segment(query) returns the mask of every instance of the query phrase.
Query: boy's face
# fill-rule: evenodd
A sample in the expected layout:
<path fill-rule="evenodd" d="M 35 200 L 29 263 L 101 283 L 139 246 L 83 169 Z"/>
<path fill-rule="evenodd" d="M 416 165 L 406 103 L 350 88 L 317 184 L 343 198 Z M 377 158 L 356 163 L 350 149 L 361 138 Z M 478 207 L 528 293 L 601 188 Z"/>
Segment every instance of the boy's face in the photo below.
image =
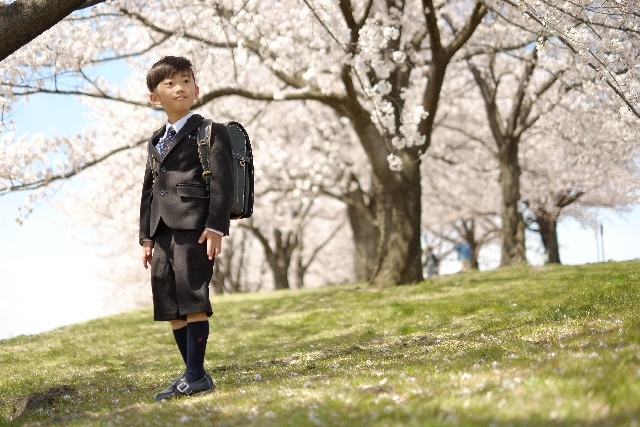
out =
<path fill-rule="evenodd" d="M 189 113 L 191 107 L 199 95 L 199 89 L 189 71 L 185 70 L 165 79 L 158 84 L 155 91 L 150 94 L 150 100 L 153 105 L 163 108 L 167 114 L 170 122 L 172 123 Z"/>

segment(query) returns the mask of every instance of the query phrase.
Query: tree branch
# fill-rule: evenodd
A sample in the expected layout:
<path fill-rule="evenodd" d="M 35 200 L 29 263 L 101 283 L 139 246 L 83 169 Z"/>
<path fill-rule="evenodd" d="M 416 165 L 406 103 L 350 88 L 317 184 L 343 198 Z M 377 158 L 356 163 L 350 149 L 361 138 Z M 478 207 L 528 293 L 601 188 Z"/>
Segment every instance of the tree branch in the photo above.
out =
<path fill-rule="evenodd" d="M 82 10 L 96 5 L 102 3 L 106 1 L 107 0 L 88 0 L 86 1 L 75 9 L 76 10 Z"/>
<path fill-rule="evenodd" d="M 312 251 L 312 253 L 306 263 L 301 263 L 305 273 L 309 267 L 315 259 L 319 252 L 332 240 L 335 235 L 344 225 L 345 221 L 343 220 L 334 230 L 330 232 L 325 240 L 318 246 Z"/>
<path fill-rule="evenodd" d="M 435 9 L 432 0 L 423 0 L 422 3 L 423 3 L 424 17 L 426 21 L 426 25 L 430 38 L 431 49 L 433 53 L 433 56 L 440 56 L 444 51 L 441 41 L 440 32 L 437 23 L 437 18 Z"/>
<path fill-rule="evenodd" d="M 303 0 L 304 4 L 309 8 L 315 17 L 316 19 L 329 35 L 337 44 L 341 46 L 342 44 L 338 39 L 330 30 L 325 23 L 321 20 L 316 11 L 309 3 L 308 0 Z"/>
<path fill-rule="evenodd" d="M 506 134 L 506 130 L 504 125 L 504 121 L 497 106 L 495 98 L 497 90 L 495 86 L 490 86 L 486 79 L 482 75 L 481 71 L 470 62 L 468 62 L 469 67 L 479 88 L 483 98 L 487 112 L 488 119 L 492 133 L 496 142 L 499 146 L 504 143 L 504 139 Z"/>
<path fill-rule="evenodd" d="M 488 10 L 482 2 L 478 1 L 475 6 L 473 11 L 469 19 L 465 24 L 465 25 L 452 42 L 445 48 L 447 56 L 451 57 L 467 42 L 486 14 Z"/>
<path fill-rule="evenodd" d="M 0 5 L 0 62 L 56 24 L 82 5 L 88 2 L 84 0 L 22 0 Z"/>
<path fill-rule="evenodd" d="M 507 124 L 507 131 L 509 135 L 515 135 L 518 124 L 524 122 L 531 109 L 524 106 L 527 87 L 536 68 L 538 58 L 536 49 L 533 49 L 530 59 L 526 62 L 522 77 L 519 82 L 517 90 L 513 97 L 512 103 L 513 109 Z"/>
<path fill-rule="evenodd" d="M 13 88 L 22 89 L 22 91 L 14 93 L 15 96 L 25 96 L 41 93 L 63 95 L 75 95 L 121 102 L 126 104 L 145 107 L 150 107 L 149 103 L 144 103 L 102 93 L 94 93 L 77 90 L 66 90 L 54 89 L 38 88 L 33 86 L 17 85 L 7 85 Z"/>
<path fill-rule="evenodd" d="M 277 96 L 273 93 L 263 92 L 265 93 L 258 93 L 239 88 L 221 88 L 209 92 L 204 95 L 200 96 L 198 102 L 193 106 L 196 108 L 206 104 L 214 99 L 222 97 L 234 95 L 248 99 L 262 101 L 279 101 L 302 100 L 312 100 L 320 102 L 333 108 L 341 105 L 342 98 L 336 95 L 332 96 L 323 94 L 303 91 L 292 91 L 288 93 L 284 93 Z"/>
<path fill-rule="evenodd" d="M 8 187 L 0 188 L 0 197 L 8 194 L 12 192 L 32 190 L 44 187 L 54 182 L 67 179 L 77 175 L 84 170 L 89 168 L 97 164 L 118 153 L 141 145 L 147 142 L 147 138 L 136 142 L 132 145 L 122 146 L 112 150 L 105 154 L 89 162 L 77 166 L 65 173 L 52 175 L 52 176 L 39 180 L 33 182 L 16 185 L 12 185 Z"/>

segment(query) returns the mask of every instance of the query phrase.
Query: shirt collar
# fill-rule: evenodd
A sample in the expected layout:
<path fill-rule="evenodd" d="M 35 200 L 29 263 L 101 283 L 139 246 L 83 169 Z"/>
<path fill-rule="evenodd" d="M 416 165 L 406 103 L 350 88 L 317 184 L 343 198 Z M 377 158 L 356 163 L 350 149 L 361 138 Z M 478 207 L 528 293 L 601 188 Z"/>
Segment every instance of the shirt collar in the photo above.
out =
<path fill-rule="evenodd" d="M 164 136 L 166 136 L 166 134 L 170 126 L 173 126 L 177 134 L 185 124 L 194 113 L 193 112 L 189 112 L 189 113 L 177 121 L 173 124 L 172 124 L 167 121 L 165 128 L 165 132 Z"/>

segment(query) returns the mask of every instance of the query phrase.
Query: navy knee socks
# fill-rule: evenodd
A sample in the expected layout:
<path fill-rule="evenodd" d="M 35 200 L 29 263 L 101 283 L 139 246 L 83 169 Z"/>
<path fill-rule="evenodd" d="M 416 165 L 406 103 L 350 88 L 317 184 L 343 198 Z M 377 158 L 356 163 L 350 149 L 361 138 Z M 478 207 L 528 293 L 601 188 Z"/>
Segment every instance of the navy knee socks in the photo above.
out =
<path fill-rule="evenodd" d="M 187 342 L 186 363 L 185 379 L 189 382 L 193 382 L 201 379 L 205 374 L 204 367 L 204 363 L 206 348 L 209 332 L 209 321 L 200 321 L 198 322 L 189 322 L 186 327 Z"/>

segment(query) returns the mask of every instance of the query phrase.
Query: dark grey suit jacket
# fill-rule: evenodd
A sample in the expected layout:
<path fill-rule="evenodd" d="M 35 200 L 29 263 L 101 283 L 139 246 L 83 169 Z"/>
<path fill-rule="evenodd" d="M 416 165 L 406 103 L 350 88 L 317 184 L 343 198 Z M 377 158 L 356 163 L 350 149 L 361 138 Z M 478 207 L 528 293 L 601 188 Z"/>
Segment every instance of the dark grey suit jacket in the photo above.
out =
<path fill-rule="evenodd" d="M 209 163 L 212 172 L 210 186 L 208 192 L 202 177 L 203 169 L 199 158 L 197 144 L 197 129 L 203 120 L 202 116 L 194 114 L 177 134 L 172 144 L 160 155 L 154 146 L 165 131 L 164 127 L 155 132 L 148 142 L 151 146 L 148 151 L 156 158 L 157 179 L 153 184 L 152 162 L 148 159 L 143 183 L 140 212 L 140 243 L 144 239 L 153 239 L 161 219 L 171 229 L 194 230 L 214 229 L 229 235 L 230 213 L 232 194 L 232 152 L 229 135 L 224 125 L 213 122 Z"/>

